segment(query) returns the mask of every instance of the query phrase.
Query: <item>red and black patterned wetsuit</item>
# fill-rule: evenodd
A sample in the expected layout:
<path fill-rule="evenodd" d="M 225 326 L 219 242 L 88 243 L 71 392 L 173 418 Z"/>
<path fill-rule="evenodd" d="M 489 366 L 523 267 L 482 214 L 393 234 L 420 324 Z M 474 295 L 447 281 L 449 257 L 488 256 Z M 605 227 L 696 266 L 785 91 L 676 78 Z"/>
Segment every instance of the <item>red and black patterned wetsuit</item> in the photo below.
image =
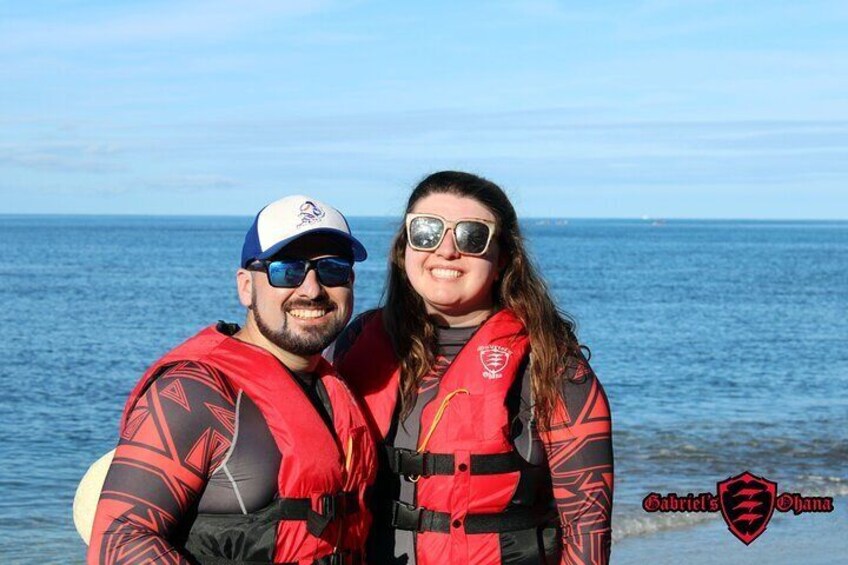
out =
<path fill-rule="evenodd" d="M 234 389 L 230 381 L 210 366 L 193 362 L 181 362 L 165 369 L 139 399 L 129 416 L 104 485 L 92 534 L 88 557 L 89 564 L 195 563 L 185 548 L 186 537 L 196 514 L 246 515 L 266 508 L 276 496 L 281 456 L 262 413 L 248 395 Z M 312 403 L 325 421 L 332 427 L 332 408 L 322 383 L 311 374 L 295 373 Z M 269 552 L 273 546 L 273 536 L 267 542 Z"/>
<path fill-rule="evenodd" d="M 536 530 L 500 533 L 501 563 L 518 564 L 545 562 L 567 564 L 606 564 L 609 560 L 611 541 L 610 523 L 613 495 L 613 456 L 609 405 L 603 388 L 583 356 L 568 363 L 552 428 L 543 439 L 537 431 L 533 419 L 529 368 L 526 360 L 506 401 L 512 427 L 510 436 L 515 449 L 530 465 L 523 467 L 513 499 L 513 504 L 541 503 L 556 507 L 559 525 Z M 440 377 L 478 328 L 438 328 L 437 371 L 426 378 L 419 391 L 416 404 L 402 426 L 395 420 L 385 440 L 391 445 L 415 448 L 420 432 L 420 416 L 425 405 L 433 399 Z M 386 524 L 386 516 L 375 509 L 375 521 L 372 531 L 372 561 L 382 563 L 415 563 L 415 537 L 408 532 L 392 531 Z M 413 503 L 410 484 L 385 470 L 385 461 L 378 482 L 378 497 Z M 354 320 L 329 354 L 341 361 L 357 339 L 369 317 L 368 313 Z"/>

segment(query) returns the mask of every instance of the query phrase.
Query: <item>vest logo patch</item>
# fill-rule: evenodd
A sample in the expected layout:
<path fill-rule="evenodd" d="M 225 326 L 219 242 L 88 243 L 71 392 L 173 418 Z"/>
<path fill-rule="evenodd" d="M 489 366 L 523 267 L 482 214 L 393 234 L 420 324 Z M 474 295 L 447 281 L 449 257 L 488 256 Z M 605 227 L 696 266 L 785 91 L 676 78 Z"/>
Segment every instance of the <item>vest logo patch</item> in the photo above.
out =
<path fill-rule="evenodd" d="M 502 373 L 507 364 L 512 353 L 507 347 L 493 345 L 478 347 L 479 356 L 484 370 L 482 374 L 484 378 L 492 380 L 502 378 Z"/>

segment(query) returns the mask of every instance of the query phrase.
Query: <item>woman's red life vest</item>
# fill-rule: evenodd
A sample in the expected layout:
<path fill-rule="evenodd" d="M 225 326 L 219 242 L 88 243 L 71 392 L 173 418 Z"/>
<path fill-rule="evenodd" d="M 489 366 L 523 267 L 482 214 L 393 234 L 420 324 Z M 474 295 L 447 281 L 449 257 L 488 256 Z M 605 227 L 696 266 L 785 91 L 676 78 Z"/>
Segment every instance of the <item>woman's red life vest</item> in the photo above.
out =
<path fill-rule="evenodd" d="M 256 404 L 267 423 L 282 457 L 277 480 L 277 497 L 270 507 L 236 520 L 246 519 L 251 525 L 239 542 L 242 546 L 264 530 L 272 533 L 275 527 L 273 562 L 307 564 L 318 562 L 348 563 L 360 562 L 371 519 L 364 500 L 366 488 L 374 481 L 376 474 L 376 457 L 374 441 L 368 432 L 366 420 L 351 393 L 329 364 L 321 358 L 316 371 L 330 399 L 335 437 L 293 376 L 278 359 L 267 351 L 223 334 L 212 325 L 172 350 L 149 368 L 134 389 L 126 404 L 121 422 L 122 431 L 135 404 L 165 367 L 181 361 L 192 361 L 213 367 L 228 378 L 234 389 L 243 391 Z M 226 536 L 225 529 L 232 527 L 210 514 L 199 535 L 208 537 L 212 545 L 216 544 L 215 536 Z M 242 561 L 251 549 L 242 547 L 239 555 L 193 555 L 201 562 L 221 563 Z M 194 527 L 188 536 L 187 548 L 204 546 L 204 540 L 192 540 Z M 201 513 L 195 523 L 203 522 L 205 517 Z"/>
<path fill-rule="evenodd" d="M 507 507 L 516 491 L 522 464 L 527 465 L 514 450 L 510 437 L 509 415 L 505 401 L 530 351 L 529 337 L 521 321 L 509 310 L 501 310 L 488 319 L 461 350 L 438 382 L 438 393 L 422 410 L 417 450 L 403 450 L 385 445 L 391 470 L 415 483 L 414 505 L 394 502 L 391 514 L 393 528 L 415 531 L 415 561 L 419 565 L 454 563 L 497 563 L 501 561 L 498 533 L 533 528 L 551 521 L 549 509 Z M 368 409 L 369 424 L 379 440 L 384 440 L 396 416 L 400 370 L 379 310 L 365 321 L 362 331 L 348 350 L 337 361 L 337 368 L 354 390 L 363 397 Z"/>

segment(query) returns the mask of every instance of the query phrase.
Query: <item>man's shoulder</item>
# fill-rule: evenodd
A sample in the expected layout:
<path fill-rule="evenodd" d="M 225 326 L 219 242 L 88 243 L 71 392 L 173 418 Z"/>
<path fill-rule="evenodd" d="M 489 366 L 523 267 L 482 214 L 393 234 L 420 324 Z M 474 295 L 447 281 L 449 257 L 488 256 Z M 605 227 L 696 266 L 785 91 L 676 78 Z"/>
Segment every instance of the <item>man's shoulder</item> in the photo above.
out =
<path fill-rule="evenodd" d="M 221 396 L 228 400 L 234 400 L 236 392 L 231 382 L 224 373 L 212 366 L 200 361 L 186 360 L 176 362 L 168 365 L 157 375 L 152 383 L 160 394 L 171 394 L 178 398 L 190 395 L 199 396 Z"/>

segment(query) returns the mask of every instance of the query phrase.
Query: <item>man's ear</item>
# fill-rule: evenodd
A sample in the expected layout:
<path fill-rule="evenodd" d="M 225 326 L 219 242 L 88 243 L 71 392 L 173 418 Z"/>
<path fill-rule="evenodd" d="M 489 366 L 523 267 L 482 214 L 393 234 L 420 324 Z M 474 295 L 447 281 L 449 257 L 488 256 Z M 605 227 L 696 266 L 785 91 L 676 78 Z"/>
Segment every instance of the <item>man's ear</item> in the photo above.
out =
<path fill-rule="evenodd" d="M 240 303 L 246 308 L 250 308 L 252 304 L 253 282 L 253 274 L 245 269 L 239 268 L 236 274 L 237 284 L 237 290 Z"/>

